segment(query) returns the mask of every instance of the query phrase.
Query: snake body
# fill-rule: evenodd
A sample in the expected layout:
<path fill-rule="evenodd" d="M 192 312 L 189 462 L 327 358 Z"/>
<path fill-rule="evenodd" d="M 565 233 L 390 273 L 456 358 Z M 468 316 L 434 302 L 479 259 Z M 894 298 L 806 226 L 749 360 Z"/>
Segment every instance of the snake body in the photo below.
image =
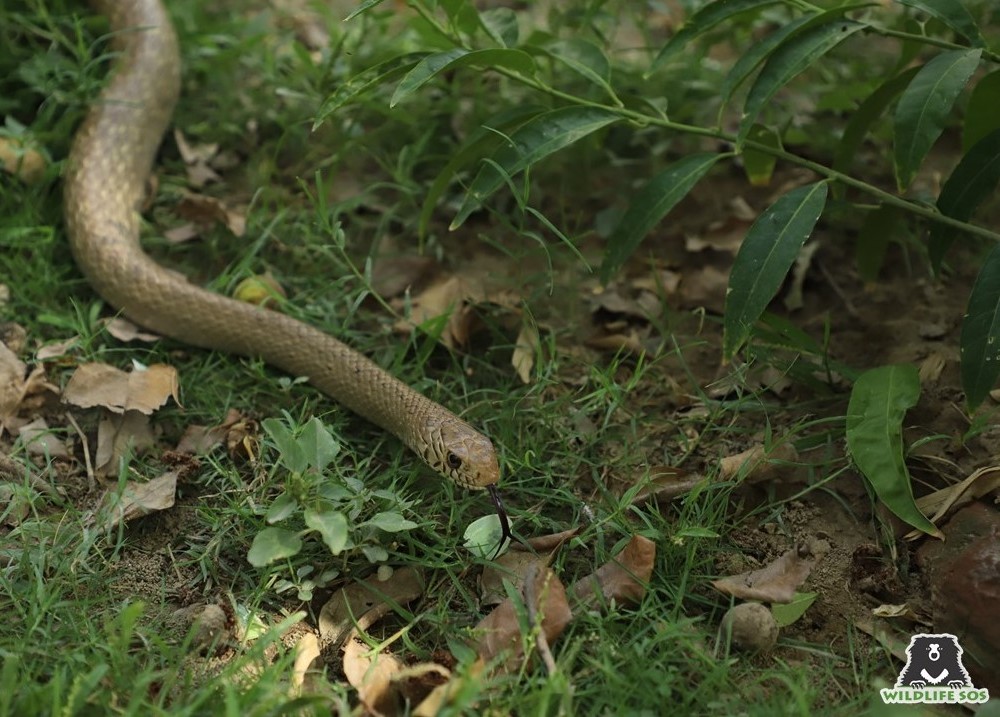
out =
<path fill-rule="evenodd" d="M 65 221 L 72 250 L 78 265 L 98 294 L 136 323 L 184 343 L 225 352 L 258 357 L 294 376 L 306 376 L 313 385 L 351 410 L 397 436 L 436 471 L 468 488 L 492 487 L 499 478 L 498 461 L 491 441 L 455 414 L 417 392 L 338 339 L 290 317 L 205 290 L 155 263 L 141 248 L 139 208 L 155 154 L 172 115 L 180 88 L 180 60 L 176 33 L 160 0 L 100 0 L 94 5 L 109 18 L 118 55 L 110 81 L 76 133 L 68 160 L 64 188 Z"/>

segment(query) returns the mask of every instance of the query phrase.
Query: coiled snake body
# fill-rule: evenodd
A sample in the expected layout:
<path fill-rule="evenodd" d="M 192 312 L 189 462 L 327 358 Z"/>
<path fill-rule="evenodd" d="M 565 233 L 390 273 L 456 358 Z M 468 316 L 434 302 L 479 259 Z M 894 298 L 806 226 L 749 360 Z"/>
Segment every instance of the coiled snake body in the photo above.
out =
<path fill-rule="evenodd" d="M 498 503 L 493 485 L 500 479 L 497 458 L 491 441 L 438 403 L 429 400 L 335 338 L 287 316 L 212 293 L 157 265 L 141 250 L 138 209 L 157 148 L 173 112 L 180 86 L 180 60 L 175 32 L 160 0 L 101 0 L 94 5 L 109 17 L 119 55 L 110 82 L 74 137 L 65 179 L 64 202 L 67 229 L 75 259 L 96 291 L 134 322 L 182 342 L 206 348 L 261 358 L 294 376 L 306 376 L 316 387 L 370 421 L 395 434 L 439 473 L 468 488 L 489 487 Z"/>

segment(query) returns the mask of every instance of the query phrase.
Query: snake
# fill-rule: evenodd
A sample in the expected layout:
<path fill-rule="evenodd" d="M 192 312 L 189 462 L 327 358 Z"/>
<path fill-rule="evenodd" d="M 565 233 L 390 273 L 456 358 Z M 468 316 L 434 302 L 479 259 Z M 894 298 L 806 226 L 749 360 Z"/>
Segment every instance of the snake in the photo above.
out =
<path fill-rule="evenodd" d="M 434 402 L 336 338 L 290 316 L 210 291 L 157 264 L 140 246 L 141 208 L 156 152 L 170 121 L 180 93 L 181 69 L 179 42 L 168 13 L 160 0 L 96 0 L 93 7 L 108 18 L 115 55 L 109 78 L 97 101 L 91 105 L 74 136 L 64 171 L 63 207 L 66 232 L 75 261 L 95 292 L 132 322 L 177 341 L 205 349 L 257 358 L 295 377 L 306 377 L 313 386 L 370 422 L 396 436 L 436 472 L 464 488 L 489 490 L 506 534 L 510 532 L 496 485 L 501 475 L 493 441 L 445 407 Z"/>

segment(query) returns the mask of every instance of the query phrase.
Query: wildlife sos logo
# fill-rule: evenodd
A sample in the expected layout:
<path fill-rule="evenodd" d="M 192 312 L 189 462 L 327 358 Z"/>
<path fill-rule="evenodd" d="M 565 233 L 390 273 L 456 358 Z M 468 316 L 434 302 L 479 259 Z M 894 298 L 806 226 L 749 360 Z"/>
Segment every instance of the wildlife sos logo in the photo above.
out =
<path fill-rule="evenodd" d="M 917 634 L 912 637 L 906 650 L 907 660 L 893 688 L 884 688 L 880 691 L 883 701 L 888 704 L 940 703 L 961 704 L 984 704 L 989 698 L 988 689 L 976 689 L 962 661 L 963 650 L 954 634 L 943 633 L 939 634 Z"/>

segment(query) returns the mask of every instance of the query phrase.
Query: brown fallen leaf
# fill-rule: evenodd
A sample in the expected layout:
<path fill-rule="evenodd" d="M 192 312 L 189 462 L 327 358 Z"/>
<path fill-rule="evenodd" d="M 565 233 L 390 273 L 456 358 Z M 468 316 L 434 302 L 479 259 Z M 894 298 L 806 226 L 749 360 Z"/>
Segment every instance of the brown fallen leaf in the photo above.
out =
<path fill-rule="evenodd" d="M 130 321 L 122 317 L 113 317 L 103 321 L 105 328 L 109 334 L 120 341 L 126 342 L 135 341 L 141 341 L 149 343 L 158 341 L 161 337 L 157 334 L 146 331 L 142 329 Z"/>
<path fill-rule="evenodd" d="M 77 367 L 63 392 L 63 401 L 84 408 L 100 406 L 119 414 L 132 410 L 148 414 L 163 406 L 171 396 L 179 406 L 178 391 L 179 387 L 176 369 L 165 364 L 155 364 L 145 368 L 138 368 L 128 373 L 103 363 L 88 363 Z"/>
<path fill-rule="evenodd" d="M 291 684 L 296 694 L 301 694 L 305 685 L 307 676 L 311 673 L 322 668 L 322 661 L 319 640 L 314 632 L 306 632 L 296 643 L 294 648 L 295 658 L 291 678 Z"/>
<path fill-rule="evenodd" d="M 342 658 L 344 675 L 357 692 L 359 700 L 370 713 L 387 717 L 397 715 L 402 715 L 404 703 L 394 680 L 403 672 L 404 664 L 390 652 L 383 650 L 373 650 L 361 640 L 352 638 L 344 645 Z"/>
<path fill-rule="evenodd" d="M 452 700 L 456 694 L 460 694 L 470 681 L 476 683 L 474 687 L 478 689 L 485 666 L 482 659 L 478 659 L 465 670 L 463 675 L 453 676 L 446 682 L 435 687 L 417 706 L 413 712 L 413 717 L 437 717 Z"/>
<path fill-rule="evenodd" d="M 521 596 L 530 616 L 536 617 L 529 626 L 530 631 L 541 625 L 540 636 L 547 644 L 555 640 L 565 629 L 572 617 L 564 586 L 551 568 L 536 566 L 526 577 Z M 476 626 L 475 631 L 480 635 L 476 648 L 480 658 L 486 663 L 503 656 L 497 668 L 502 671 L 513 671 L 518 667 L 524 656 L 524 644 L 517 609 L 510 598 L 499 605 Z"/>
<path fill-rule="evenodd" d="M 471 306 L 486 299 L 486 295 L 481 282 L 474 282 L 452 275 L 437 281 L 413 299 L 410 317 L 396 323 L 394 327 L 397 332 L 409 334 L 415 327 L 428 326 L 436 322 L 444 321 L 444 327 L 439 333 L 439 339 L 446 347 L 453 348 L 467 345 L 469 338 L 473 333 L 477 318 Z"/>
<path fill-rule="evenodd" d="M 187 192 L 176 208 L 176 212 L 179 217 L 203 225 L 221 224 L 227 227 L 234 236 L 241 237 L 245 235 L 246 229 L 246 217 L 242 211 L 230 207 L 223 201 L 214 197 Z"/>
<path fill-rule="evenodd" d="M 931 522 L 937 525 L 946 517 L 965 505 L 987 494 L 1000 490 L 1000 466 L 989 466 L 977 470 L 960 482 L 935 491 L 916 500 L 917 506 L 924 515 L 928 515 Z M 903 536 L 906 541 L 913 541 L 924 535 L 923 531 L 912 530 Z"/>
<path fill-rule="evenodd" d="M 174 137 L 179 153 L 184 161 L 189 185 L 196 188 L 200 188 L 211 182 L 221 181 L 221 177 L 209 166 L 209 162 L 217 155 L 219 148 L 218 143 L 190 144 L 180 129 L 174 129 Z"/>
<path fill-rule="evenodd" d="M 798 465 L 788 465 L 797 463 L 799 459 L 797 451 L 792 443 L 784 441 L 772 445 L 770 451 L 760 444 L 738 454 L 719 459 L 719 481 L 739 480 L 745 484 L 754 484 L 764 482 L 787 482 L 796 478 L 800 470 Z"/>
<path fill-rule="evenodd" d="M 28 423 L 18 427 L 18 433 L 28 453 L 34 455 L 56 458 L 68 459 L 71 455 L 65 443 L 60 437 L 53 433 L 43 417 L 39 417 Z"/>
<path fill-rule="evenodd" d="M 515 347 L 512 355 L 511 362 L 523 384 L 531 384 L 536 353 L 539 346 L 539 335 L 535 326 L 525 319 L 515 342 Z"/>
<path fill-rule="evenodd" d="M 97 443 L 94 459 L 95 475 L 102 476 L 117 475 L 122 460 L 134 455 L 139 455 L 155 443 L 148 416 L 136 411 L 127 411 L 121 415 L 106 412 L 98 424 Z"/>
<path fill-rule="evenodd" d="M 631 500 L 632 505 L 639 505 L 654 500 L 666 504 L 676 498 L 689 492 L 696 486 L 709 481 L 705 476 L 694 474 L 684 469 L 672 466 L 654 466 L 649 469 L 648 479 Z M 626 485 L 619 493 L 623 494 L 632 486 Z"/>
<path fill-rule="evenodd" d="M 400 254 L 385 255 L 376 258 L 372 271 L 371 285 L 373 291 L 384 299 L 392 299 L 422 284 L 434 273 L 440 269 L 436 261 L 430 257 Z"/>
<path fill-rule="evenodd" d="M 95 523 L 105 532 L 110 532 L 116 529 L 119 525 L 151 513 L 167 509 L 174 506 L 178 471 L 169 471 L 145 483 L 128 481 L 119 495 L 115 489 L 106 492 L 94 516 Z"/>
<path fill-rule="evenodd" d="M 826 553 L 819 540 L 812 545 L 803 543 L 787 551 L 774 561 L 761 569 L 712 581 L 711 585 L 724 594 L 744 600 L 768 603 L 786 603 L 791 602 L 797 589 L 806 580 L 817 561 Z"/>
<path fill-rule="evenodd" d="M 500 556 L 485 568 L 480 578 L 480 605 L 487 607 L 502 603 L 507 597 L 504 581 L 511 583 L 518 592 L 522 592 L 526 575 L 540 568 L 545 568 L 550 565 L 555 552 L 561 543 L 547 551 L 534 552 L 522 549 L 515 543 L 509 551 Z"/>
<path fill-rule="evenodd" d="M 353 583 L 334 593 L 321 609 L 318 622 L 320 637 L 324 645 L 341 645 L 355 625 L 365 629 L 393 609 L 395 605 L 407 604 L 424 594 L 424 581 L 420 572 L 408 567 L 397 570 L 386 580 L 371 578 Z"/>
<path fill-rule="evenodd" d="M 71 349 L 77 345 L 79 341 L 79 337 L 74 337 L 60 341 L 51 342 L 42 346 L 36 351 L 35 355 L 36 361 L 46 361 L 66 355 Z"/>
<path fill-rule="evenodd" d="M 6 419 L 16 414 L 24 395 L 26 366 L 4 343 L 0 343 L 0 425 Z"/>
<path fill-rule="evenodd" d="M 613 601 L 620 605 L 636 605 L 642 600 L 652 575 L 656 552 L 655 542 L 635 534 L 630 541 L 616 556 L 589 575 L 576 581 L 571 588 L 574 610 L 590 610 L 597 609 Z"/>
<path fill-rule="evenodd" d="M 180 453 L 193 454 L 206 454 L 224 442 L 236 428 L 246 421 L 245 415 L 235 409 L 230 409 L 221 423 L 212 427 L 194 424 L 188 426 L 177 445 L 175 450 Z"/>
<path fill-rule="evenodd" d="M 557 533 L 533 537 L 524 542 L 525 547 L 536 552 L 553 552 L 559 548 L 568 540 L 575 536 L 580 532 L 580 528 L 576 527 L 563 531 Z M 513 544 L 510 550 L 524 550 L 519 544 Z"/>

